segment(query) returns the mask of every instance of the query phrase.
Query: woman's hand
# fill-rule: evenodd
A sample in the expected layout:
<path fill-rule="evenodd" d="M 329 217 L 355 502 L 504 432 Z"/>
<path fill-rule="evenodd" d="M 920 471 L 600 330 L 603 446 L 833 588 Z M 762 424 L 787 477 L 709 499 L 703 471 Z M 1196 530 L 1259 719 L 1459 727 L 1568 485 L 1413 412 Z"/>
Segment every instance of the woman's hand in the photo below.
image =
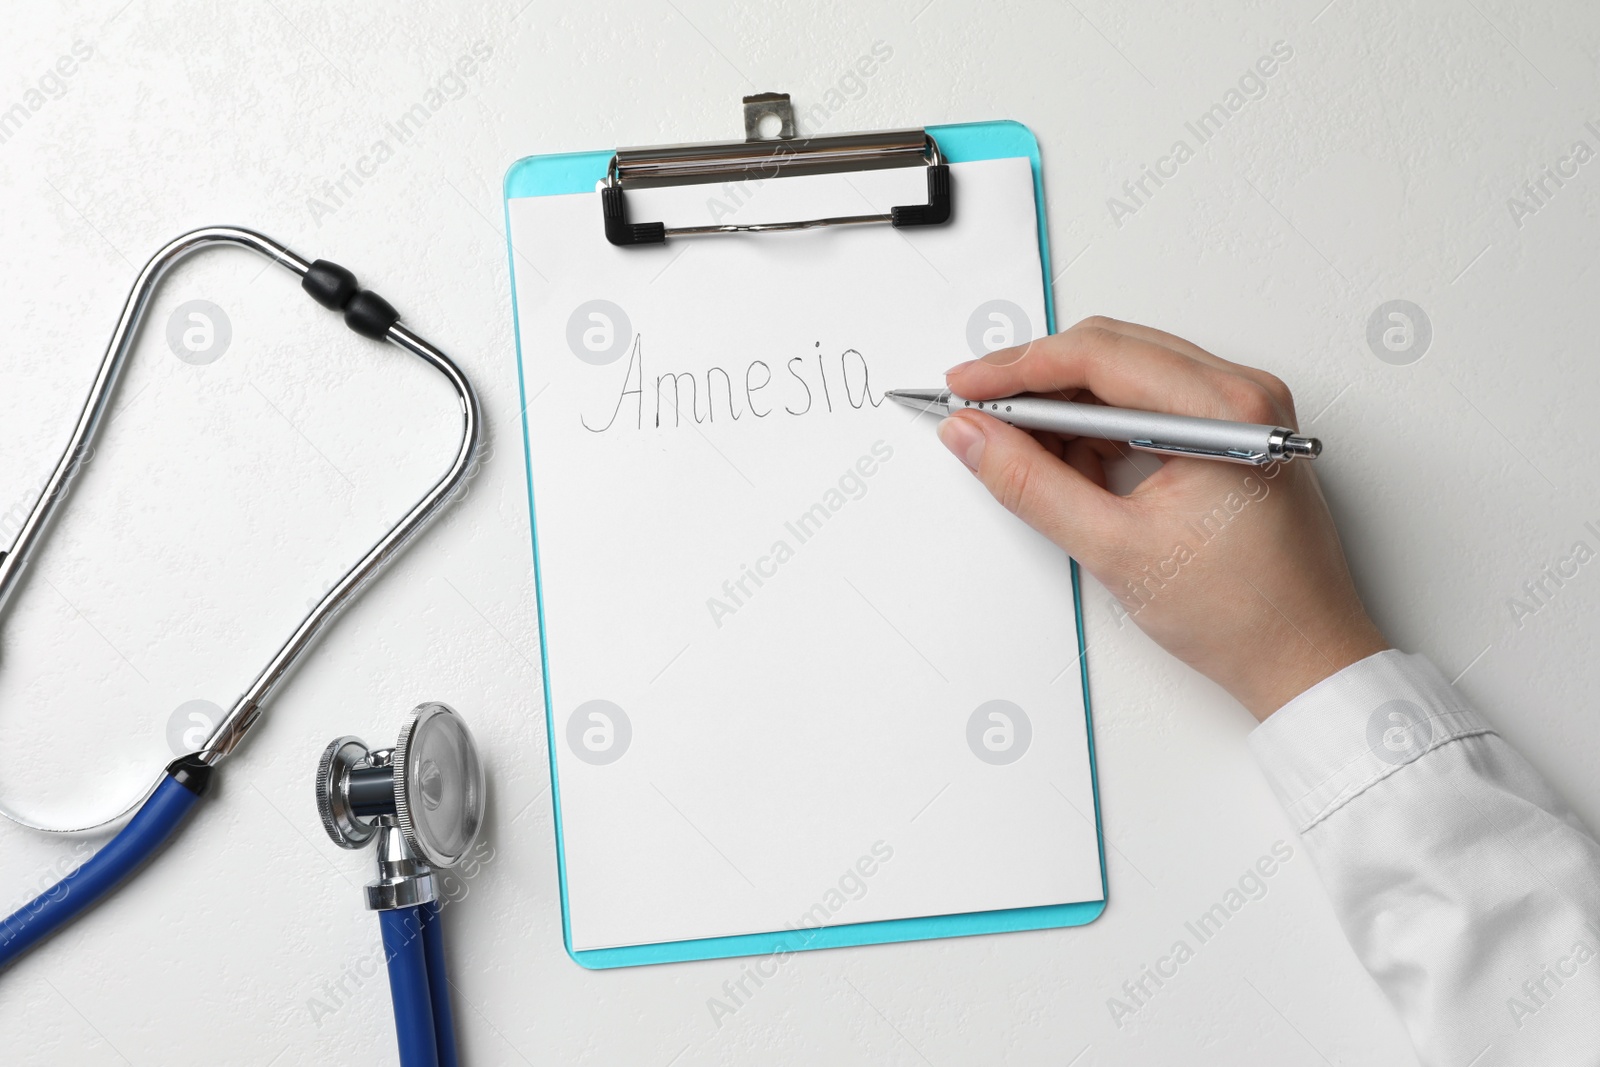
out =
<path fill-rule="evenodd" d="M 1341 668 L 1389 647 L 1357 597 L 1330 513 L 1308 460 L 1255 468 L 1208 460 L 1172 458 L 1124 498 L 1108 492 L 1103 463 L 1131 451 L 1125 443 L 1029 433 L 969 409 L 942 421 L 938 435 L 1005 507 L 1066 550 L 1122 602 L 1132 619 L 1166 649 L 1223 686 L 1260 719 Z M 1111 319 L 1090 318 L 1063 333 L 959 365 L 946 374 L 950 390 L 972 400 L 1030 393 L 1111 406 L 1297 428 L 1292 396 L 1281 381 L 1266 372 L 1228 362 L 1168 333 Z"/>

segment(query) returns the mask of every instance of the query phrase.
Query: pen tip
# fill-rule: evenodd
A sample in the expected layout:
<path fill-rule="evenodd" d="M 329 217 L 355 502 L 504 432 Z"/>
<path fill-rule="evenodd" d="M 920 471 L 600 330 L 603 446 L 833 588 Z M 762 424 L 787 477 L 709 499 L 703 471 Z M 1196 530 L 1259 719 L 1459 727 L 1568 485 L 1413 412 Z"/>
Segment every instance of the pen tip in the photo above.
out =
<path fill-rule="evenodd" d="M 885 391 L 885 397 L 906 405 L 925 408 L 940 403 L 944 394 L 942 390 L 934 389 L 897 389 Z"/>

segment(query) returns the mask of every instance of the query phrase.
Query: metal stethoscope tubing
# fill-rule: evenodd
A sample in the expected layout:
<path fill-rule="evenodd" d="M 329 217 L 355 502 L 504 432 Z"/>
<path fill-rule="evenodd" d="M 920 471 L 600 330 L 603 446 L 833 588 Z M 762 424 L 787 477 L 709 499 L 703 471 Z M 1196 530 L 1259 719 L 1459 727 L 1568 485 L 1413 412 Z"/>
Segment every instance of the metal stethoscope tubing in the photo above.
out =
<path fill-rule="evenodd" d="M 359 288 L 352 273 L 328 261 L 307 262 L 286 247 L 254 231 L 235 227 L 207 227 L 179 236 L 155 254 L 136 278 L 68 444 L 10 550 L 0 555 L 0 612 L 11 594 L 90 449 L 156 286 L 171 267 L 194 251 L 218 245 L 234 245 L 252 250 L 299 276 L 306 291 L 322 305 L 344 312 L 346 324 L 360 334 L 397 345 L 437 369 L 457 391 L 463 420 L 460 445 L 447 471 L 387 533 L 323 596 L 213 730 L 200 751 L 172 762 L 147 792 L 111 818 L 82 828 L 45 827 L 0 809 L 0 814 L 33 829 L 67 834 L 114 823 L 138 809 L 124 829 L 85 864 L 0 924 L 0 968 L 94 903 L 153 854 L 182 821 L 207 784 L 215 766 L 231 754 L 260 716 L 265 702 L 317 639 L 324 627 L 444 505 L 470 472 L 483 422 L 479 402 L 469 380 L 450 358 L 401 324 L 397 313 L 380 296 Z"/>

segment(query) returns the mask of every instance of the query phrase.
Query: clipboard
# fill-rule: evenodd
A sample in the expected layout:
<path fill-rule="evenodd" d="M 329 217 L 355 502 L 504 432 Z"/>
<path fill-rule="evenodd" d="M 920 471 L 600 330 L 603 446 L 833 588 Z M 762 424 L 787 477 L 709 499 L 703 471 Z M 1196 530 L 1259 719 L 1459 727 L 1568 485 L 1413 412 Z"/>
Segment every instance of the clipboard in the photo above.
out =
<path fill-rule="evenodd" d="M 551 693 L 551 665 L 530 428 L 534 418 L 524 368 L 522 312 L 516 301 L 519 256 L 512 240 L 512 204 L 523 198 L 597 193 L 595 238 L 619 246 L 719 239 L 716 234 L 856 225 L 939 226 L 960 208 L 960 184 L 952 189 L 948 169 L 951 164 L 1025 158 L 1031 171 L 1046 325 L 1054 333 L 1055 321 L 1038 143 L 1027 127 L 1012 121 L 983 122 L 879 133 L 799 137 L 787 94 L 764 94 L 744 99 L 746 141 L 534 156 L 514 162 L 505 176 L 506 223 L 518 346 L 518 366 L 541 645 L 541 663 L 565 951 L 585 968 L 599 969 L 740 956 L 777 956 L 806 950 L 1078 926 L 1094 921 L 1105 909 L 1108 894 L 1083 631 L 1079 567 L 1069 562 L 1077 647 L 1075 661 L 1081 689 L 1093 813 L 1093 840 L 1099 856 L 1099 900 L 857 922 L 599 948 L 574 948 L 567 840 L 557 760 L 560 728 Z M 826 216 L 775 223 L 692 226 L 635 216 L 626 193 L 631 186 L 727 181 L 729 176 L 815 174 L 902 166 L 926 166 L 928 201 L 864 215 Z M 780 123 L 777 137 L 762 137 L 761 122 L 770 116 Z"/>

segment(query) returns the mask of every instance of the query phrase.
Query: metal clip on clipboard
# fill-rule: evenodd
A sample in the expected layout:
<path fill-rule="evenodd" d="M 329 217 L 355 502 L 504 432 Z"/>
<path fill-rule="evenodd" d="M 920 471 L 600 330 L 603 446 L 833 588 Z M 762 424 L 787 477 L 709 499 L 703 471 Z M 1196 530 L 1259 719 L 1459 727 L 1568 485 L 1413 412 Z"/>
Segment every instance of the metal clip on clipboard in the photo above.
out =
<path fill-rule="evenodd" d="M 660 244 L 670 237 L 800 230 L 830 226 L 887 223 L 895 227 L 945 224 L 951 218 L 952 204 L 949 170 L 934 139 L 921 129 L 799 137 L 789 94 L 765 93 L 743 98 L 746 137 L 743 141 L 713 142 L 618 150 L 611 160 L 601 194 L 607 241 L 618 246 Z M 926 166 L 928 203 L 894 207 L 888 212 L 768 223 L 672 226 L 662 222 L 629 223 L 625 189 L 732 179 L 742 180 L 919 165 Z M 759 126 L 769 116 L 779 120 L 777 136 L 763 137 Z"/>

